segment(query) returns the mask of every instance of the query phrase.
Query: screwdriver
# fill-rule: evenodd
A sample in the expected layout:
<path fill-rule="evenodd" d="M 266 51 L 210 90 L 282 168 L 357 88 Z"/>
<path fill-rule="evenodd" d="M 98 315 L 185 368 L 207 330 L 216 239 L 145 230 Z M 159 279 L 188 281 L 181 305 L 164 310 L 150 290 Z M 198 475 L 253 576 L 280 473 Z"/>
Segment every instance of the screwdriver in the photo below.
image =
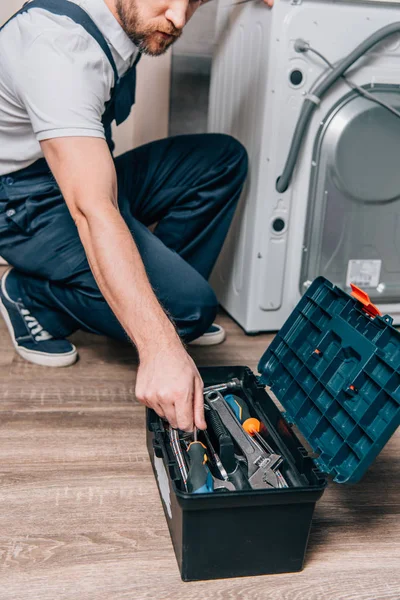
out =
<path fill-rule="evenodd" d="M 266 441 L 260 434 L 261 428 L 261 423 L 258 419 L 254 418 L 248 418 L 242 425 L 246 432 L 253 437 L 255 437 L 259 441 L 261 446 L 263 446 L 268 452 L 272 454 L 274 452 L 270 445 Z"/>
<path fill-rule="evenodd" d="M 206 448 L 197 438 L 197 430 L 195 427 L 194 434 L 194 440 L 189 445 L 187 451 L 190 462 L 187 480 L 187 487 L 188 491 L 195 494 L 204 493 L 209 493 L 213 492 L 213 480 L 212 475 L 206 463 L 208 460 Z"/>

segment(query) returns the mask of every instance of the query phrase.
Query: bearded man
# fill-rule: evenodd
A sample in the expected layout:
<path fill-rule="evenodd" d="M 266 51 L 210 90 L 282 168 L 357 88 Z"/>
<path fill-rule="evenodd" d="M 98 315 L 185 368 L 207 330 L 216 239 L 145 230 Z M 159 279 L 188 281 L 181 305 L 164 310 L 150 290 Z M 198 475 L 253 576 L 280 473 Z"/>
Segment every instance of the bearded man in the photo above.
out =
<path fill-rule="evenodd" d="M 137 398 L 175 426 L 185 430 L 205 427 L 201 376 L 185 348 L 184 343 L 220 343 L 224 338 L 224 330 L 214 324 L 218 302 L 207 281 L 226 237 L 247 172 L 247 151 L 231 136 L 213 134 L 179 136 L 156 141 L 114 158 L 110 124 L 127 119 L 135 99 L 136 66 L 142 54 L 161 55 L 179 38 L 185 25 L 201 5 L 203 0 L 31 0 L 2 27 L 0 37 L 0 253 L 12 266 L 1 279 L 0 308 L 15 348 L 24 359 L 44 366 L 67 367 L 77 360 L 77 349 L 66 338 L 79 329 L 134 343 L 140 359 L 136 387 Z"/>

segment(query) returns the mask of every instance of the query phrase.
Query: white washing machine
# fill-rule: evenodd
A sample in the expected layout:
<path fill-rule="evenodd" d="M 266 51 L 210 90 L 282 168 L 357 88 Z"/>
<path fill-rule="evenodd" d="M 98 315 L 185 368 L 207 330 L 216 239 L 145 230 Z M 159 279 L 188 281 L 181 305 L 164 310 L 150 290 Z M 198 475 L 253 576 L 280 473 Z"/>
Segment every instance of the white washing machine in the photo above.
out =
<path fill-rule="evenodd" d="M 250 162 L 249 175 L 235 219 L 211 280 L 222 305 L 248 333 L 279 329 L 313 279 L 321 274 L 348 292 L 351 281 L 363 288 L 384 314 L 389 313 L 400 323 L 400 6 L 397 2 L 363 1 L 278 0 L 271 11 L 259 0 L 233 5 L 231 0 L 220 0 L 217 19 L 217 42 L 213 64 L 208 131 L 229 133 L 239 139 L 248 150 Z M 378 104 L 351 87 L 340 76 L 340 72 L 385 106 Z M 327 77 L 337 80 L 330 86 Z"/>

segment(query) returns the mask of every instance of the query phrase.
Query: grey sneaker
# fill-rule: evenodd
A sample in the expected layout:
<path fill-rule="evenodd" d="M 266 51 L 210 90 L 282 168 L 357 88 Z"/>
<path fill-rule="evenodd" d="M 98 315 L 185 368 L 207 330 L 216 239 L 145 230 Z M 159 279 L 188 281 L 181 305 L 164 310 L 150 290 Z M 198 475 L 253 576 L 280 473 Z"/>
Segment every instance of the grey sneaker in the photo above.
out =
<path fill-rule="evenodd" d="M 196 346 L 208 346 L 221 344 L 226 338 L 226 333 L 223 327 L 214 323 L 212 325 L 203 335 L 189 343 L 189 345 Z"/>

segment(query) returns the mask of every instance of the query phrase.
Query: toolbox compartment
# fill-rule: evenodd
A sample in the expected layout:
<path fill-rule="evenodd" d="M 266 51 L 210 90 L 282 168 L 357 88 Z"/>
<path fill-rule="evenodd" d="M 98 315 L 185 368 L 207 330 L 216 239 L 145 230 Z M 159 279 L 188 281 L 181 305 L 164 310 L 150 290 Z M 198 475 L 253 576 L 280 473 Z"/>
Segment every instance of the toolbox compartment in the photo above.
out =
<path fill-rule="evenodd" d="M 188 581 L 301 571 L 303 565 L 315 504 L 325 491 L 328 473 L 339 483 L 358 481 L 400 423 L 400 334 L 392 326 L 390 317 L 377 315 L 367 296 L 351 297 L 320 276 L 310 287 L 260 360 L 258 377 L 246 366 L 207 367 L 199 369 L 206 387 L 236 378 L 241 381 L 251 415 L 262 421 L 270 433 L 271 443 L 285 459 L 285 475 L 291 487 L 283 488 L 191 494 L 185 491 L 163 422 L 152 410 L 147 409 L 147 447 L 157 482 L 182 579 Z M 295 423 L 313 451 L 308 452 L 290 427 Z M 264 388 L 269 386 L 287 411 L 282 413 Z"/>

